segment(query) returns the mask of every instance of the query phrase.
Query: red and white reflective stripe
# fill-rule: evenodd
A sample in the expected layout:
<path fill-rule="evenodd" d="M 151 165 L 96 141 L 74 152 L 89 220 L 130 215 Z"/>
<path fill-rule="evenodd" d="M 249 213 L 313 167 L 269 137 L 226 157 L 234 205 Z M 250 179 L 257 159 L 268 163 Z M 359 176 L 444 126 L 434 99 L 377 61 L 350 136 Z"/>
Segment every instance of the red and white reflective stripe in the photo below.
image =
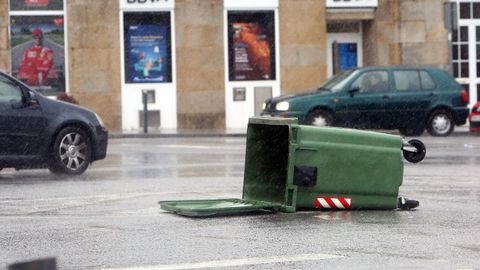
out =
<path fill-rule="evenodd" d="M 352 207 L 352 198 L 334 197 L 317 197 L 315 203 L 315 207 L 321 209 L 351 209 Z"/>

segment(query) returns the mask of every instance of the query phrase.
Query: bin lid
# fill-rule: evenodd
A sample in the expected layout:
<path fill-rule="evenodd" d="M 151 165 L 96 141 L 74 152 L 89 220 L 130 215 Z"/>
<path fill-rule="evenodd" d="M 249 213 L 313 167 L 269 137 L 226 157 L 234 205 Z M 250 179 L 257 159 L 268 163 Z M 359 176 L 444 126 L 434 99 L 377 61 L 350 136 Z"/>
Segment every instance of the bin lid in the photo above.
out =
<path fill-rule="evenodd" d="M 181 215 L 186 216 L 195 217 L 238 214 L 264 210 L 275 211 L 279 210 L 282 205 L 278 203 L 260 201 L 236 199 L 210 199 L 208 200 L 194 200 L 172 201 L 161 201 L 159 202 L 161 209 Z"/>

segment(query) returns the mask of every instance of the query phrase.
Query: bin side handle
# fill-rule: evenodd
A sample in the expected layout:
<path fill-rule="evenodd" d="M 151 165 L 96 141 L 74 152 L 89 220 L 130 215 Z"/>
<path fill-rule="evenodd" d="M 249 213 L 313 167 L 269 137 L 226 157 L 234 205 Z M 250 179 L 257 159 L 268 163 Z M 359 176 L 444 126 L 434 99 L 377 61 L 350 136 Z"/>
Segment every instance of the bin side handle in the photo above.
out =
<path fill-rule="evenodd" d="M 285 212 L 294 212 L 296 211 L 297 191 L 297 186 L 288 186 L 285 193 Z"/>

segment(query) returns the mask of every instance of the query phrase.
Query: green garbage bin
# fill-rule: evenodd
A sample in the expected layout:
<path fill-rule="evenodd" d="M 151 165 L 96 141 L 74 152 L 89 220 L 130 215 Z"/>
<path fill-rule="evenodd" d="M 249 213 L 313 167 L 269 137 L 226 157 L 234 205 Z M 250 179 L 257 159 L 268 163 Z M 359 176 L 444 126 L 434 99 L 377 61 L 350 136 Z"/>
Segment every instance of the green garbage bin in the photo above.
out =
<path fill-rule="evenodd" d="M 369 209 L 397 209 L 399 187 L 402 183 L 403 173 L 402 148 L 403 142 L 400 136 L 365 131 L 328 127 L 324 128 L 299 125 L 297 119 L 275 118 L 250 118 L 247 133 L 244 182 L 242 199 L 225 199 L 182 201 L 160 201 L 162 209 L 182 215 L 191 216 L 203 216 L 233 214 L 261 210 L 276 210 L 286 212 L 293 212 L 303 209 L 336 210 Z"/>

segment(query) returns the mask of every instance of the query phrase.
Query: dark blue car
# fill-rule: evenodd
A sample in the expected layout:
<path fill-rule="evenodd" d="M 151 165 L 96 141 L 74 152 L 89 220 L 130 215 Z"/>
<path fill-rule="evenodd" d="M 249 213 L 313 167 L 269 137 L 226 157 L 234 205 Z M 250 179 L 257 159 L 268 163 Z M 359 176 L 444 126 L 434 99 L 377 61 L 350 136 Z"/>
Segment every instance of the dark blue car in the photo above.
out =
<path fill-rule="evenodd" d="M 10 76 L 0 72 L 0 169 L 11 167 L 17 169 L 47 168 L 54 173 L 75 175 L 82 174 L 87 168 L 91 162 L 105 158 L 108 140 L 108 132 L 99 116 L 95 113 L 80 106 L 44 97 L 21 82 Z"/>

